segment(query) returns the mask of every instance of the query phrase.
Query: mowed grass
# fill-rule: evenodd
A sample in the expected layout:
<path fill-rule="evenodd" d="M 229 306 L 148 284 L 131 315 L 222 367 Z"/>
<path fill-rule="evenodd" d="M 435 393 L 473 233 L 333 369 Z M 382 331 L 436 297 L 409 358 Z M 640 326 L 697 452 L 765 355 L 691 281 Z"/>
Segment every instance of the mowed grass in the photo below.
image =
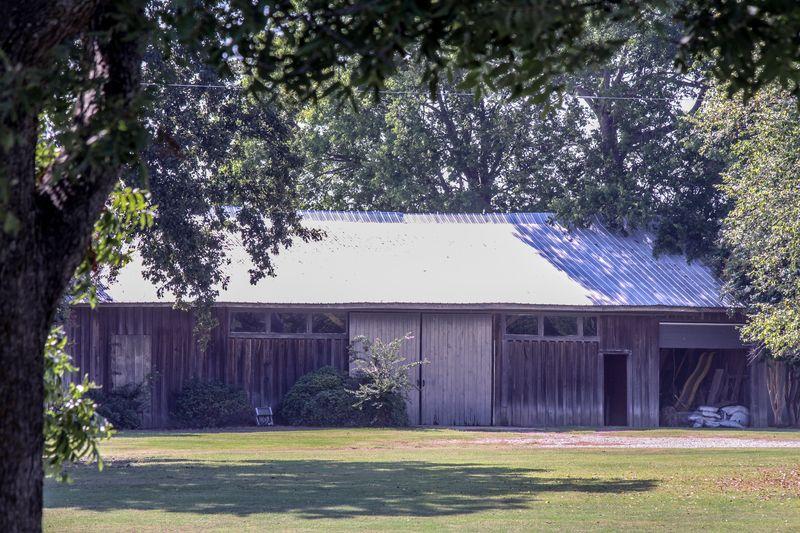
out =
<path fill-rule="evenodd" d="M 800 449 L 547 449 L 513 444 L 514 439 L 527 434 L 434 429 L 400 430 L 349 429 L 345 430 L 246 430 L 226 432 L 122 432 L 102 448 L 108 463 L 101 473 L 93 465 L 71 468 L 72 485 L 46 481 L 44 529 L 52 531 L 319 530 L 623 530 L 797 530 L 800 525 Z M 705 432 L 699 435 L 715 437 L 725 435 L 764 439 L 798 439 L 797 432 Z M 627 436 L 697 436 L 697 432 L 660 430 L 619 432 Z"/>

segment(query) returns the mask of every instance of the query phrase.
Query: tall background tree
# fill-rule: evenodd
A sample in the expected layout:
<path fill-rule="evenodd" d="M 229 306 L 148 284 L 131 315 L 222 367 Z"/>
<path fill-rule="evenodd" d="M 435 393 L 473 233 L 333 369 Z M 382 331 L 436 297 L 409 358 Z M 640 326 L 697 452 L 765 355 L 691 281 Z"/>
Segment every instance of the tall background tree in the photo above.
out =
<path fill-rule="evenodd" d="M 778 362 L 769 364 L 769 389 L 776 425 L 800 425 L 800 113 L 796 99 L 778 87 L 769 87 L 756 92 L 747 104 L 726 98 L 724 88 L 718 86 L 693 123 L 704 150 L 725 161 L 722 190 L 732 202 L 733 208 L 724 220 L 721 241 L 728 255 L 724 273 L 729 292 L 746 307 L 749 320 L 742 333 L 745 339 L 756 344 L 755 356 Z"/>
<path fill-rule="evenodd" d="M 456 72 L 453 80 L 442 81 L 433 98 L 421 82 L 421 72 L 410 63 L 389 80 L 378 101 L 366 94 L 354 107 L 331 98 L 309 105 L 299 113 L 295 144 L 305 160 L 301 196 L 306 207 L 330 209 L 372 209 L 414 211 L 494 211 L 500 209 L 542 209 L 556 192 L 560 178 L 574 169 L 564 168 L 572 162 L 563 147 L 572 143 L 575 130 L 586 126 L 582 113 L 574 108 L 563 114 L 542 113 L 542 108 L 528 98 L 511 99 L 508 91 L 492 93 L 479 99 L 460 87 L 467 73 Z"/>
<path fill-rule="evenodd" d="M 273 105 L 245 90 L 246 80 L 225 81 L 201 61 L 198 54 L 189 50 L 171 51 L 168 56 L 152 48 L 143 61 L 143 79 L 151 103 L 144 123 L 152 141 L 140 154 L 147 173 L 131 173 L 132 185 L 149 191 L 151 204 L 157 206 L 152 223 L 132 233 L 127 249 L 136 248 L 143 258 L 145 273 L 163 291 L 170 291 L 181 305 L 194 307 L 201 319 L 208 319 L 207 308 L 227 281 L 222 268 L 227 261 L 225 251 L 233 235 L 242 242 L 256 264 L 251 276 L 253 282 L 272 273 L 270 256 L 291 243 L 292 238 L 310 239 L 318 237 L 316 232 L 302 228 L 296 212 L 297 198 L 295 182 L 301 162 L 290 146 L 291 120 Z M 209 326 L 205 320 L 199 320 L 201 327 Z"/>
<path fill-rule="evenodd" d="M 511 90 L 501 90 L 478 97 L 461 89 L 470 73 L 456 71 L 432 99 L 422 85 L 420 72 L 410 63 L 388 81 L 377 102 L 366 94 L 354 109 L 330 98 L 308 105 L 299 113 L 296 143 L 307 164 L 301 177 L 303 205 L 314 209 L 376 209 L 410 211 L 465 211 L 552 210 L 563 222 L 582 226 L 597 218 L 616 230 L 627 231 L 642 227 L 655 227 L 660 251 L 680 251 L 696 258 L 713 252 L 720 219 L 728 206 L 716 186 L 719 182 L 719 161 L 699 153 L 685 119 L 698 111 L 707 89 L 701 66 L 682 72 L 674 64 L 680 35 L 679 26 L 667 14 L 651 12 L 644 16 L 647 29 L 632 23 L 603 24 L 588 35 L 599 43 L 615 39 L 623 43 L 608 60 L 557 78 L 566 91 L 548 98 L 512 97 Z"/>

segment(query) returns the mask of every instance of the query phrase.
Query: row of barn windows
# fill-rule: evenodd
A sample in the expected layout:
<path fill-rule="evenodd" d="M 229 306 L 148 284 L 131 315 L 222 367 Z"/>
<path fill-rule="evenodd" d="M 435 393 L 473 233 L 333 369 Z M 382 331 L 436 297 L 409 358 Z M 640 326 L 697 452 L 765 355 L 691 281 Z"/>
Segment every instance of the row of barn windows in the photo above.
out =
<path fill-rule="evenodd" d="M 505 316 L 505 334 L 512 335 L 554 337 L 597 337 L 597 318 L 593 316 L 554 315 L 532 314 L 510 314 Z"/>
<path fill-rule="evenodd" d="M 230 332 L 236 334 L 269 334 L 284 335 L 288 334 L 301 335 L 343 335 L 347 333 L 347 314 L 340 312 L 314 312 L 236 311 L 231 314 Z M 505 334 L 512 335 L 554 337 L 597 337 L 597 318 L 592 316 L 551 315 L 533 314 L 505 314 Z"/>
<path fill-rule="evenodd" d="M 303 335 L 307 334 L 326 335 L 343 335 L 347 333 L 347 320 L 346 313 L 332 312 L 305 313 L 299 312 L 276 312 L 238 311 L 231 314 L 230 333 L 267 334 L 274 334 L 278 335 L 295 334 Z"/>

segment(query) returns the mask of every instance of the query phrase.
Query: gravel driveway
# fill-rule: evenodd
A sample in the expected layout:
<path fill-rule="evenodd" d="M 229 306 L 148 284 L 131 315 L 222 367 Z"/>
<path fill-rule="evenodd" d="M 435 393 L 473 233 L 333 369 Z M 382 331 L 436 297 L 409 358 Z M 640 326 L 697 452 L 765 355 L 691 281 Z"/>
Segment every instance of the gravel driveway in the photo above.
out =
<path fill-rule="evenodd" d="M 676 437 L 616 436 L 612 434 L 583 434 L 553 433 L 543 432 L 531 436 L 502 438 L 489 436 L 477 439 L 475 443 L 480 444 L 517 446 L 523 447 L 564 448 L 580 448 L 584 447 L 601 448 L 668 448 L 685 449 L 708 448 L 800 448 L 800 440 L 764 439 L 720 436 Z"/>

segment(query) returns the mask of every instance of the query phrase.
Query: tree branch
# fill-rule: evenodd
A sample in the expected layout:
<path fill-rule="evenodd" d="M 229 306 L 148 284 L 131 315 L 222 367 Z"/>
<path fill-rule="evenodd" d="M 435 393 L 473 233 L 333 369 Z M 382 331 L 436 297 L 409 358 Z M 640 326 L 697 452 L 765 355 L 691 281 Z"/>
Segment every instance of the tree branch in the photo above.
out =
<path fill-rule="evenodd" d="M 92 62 L 89 87 L 77 100 L 75 126 L 71 133 L 73 140 L 57 160 L 45 172 L 38 182 L 35 201 L 37 230 L 41 233 L 44 253 L 64 266 L 62 271 L 54 270 L 52 284 L 66 286 L 91 241 L 93 226 L 101 212 L 126 163 L 132 161 L 136 155 L 139 118 L 137 100 L 140 95 L 140 72 L 142 56 L 141 38 L 137 38 L 136 20 L 130 20 L 131 12 L 118 13 L 113 6 L 96 13 L 89 27 L 93 37 L 87 39 L 87 56 Z M 110 123 L 119 126 L 109 131 L 106 125 Z M 137 15 L 144 17 L 141 7 Z"/>
<path fill-rule="evenodd" d="M 61 0 L 57 1 L 45 0 L 26 0 L 6 2 L 0 22 L 0 47 L 8 56 L 12 64 L 34 65 L 47 58 L 54 47 L 61 43 L 82 33 L 90 23 L 99 6 L 104 2 L 100 0 Z"/>

